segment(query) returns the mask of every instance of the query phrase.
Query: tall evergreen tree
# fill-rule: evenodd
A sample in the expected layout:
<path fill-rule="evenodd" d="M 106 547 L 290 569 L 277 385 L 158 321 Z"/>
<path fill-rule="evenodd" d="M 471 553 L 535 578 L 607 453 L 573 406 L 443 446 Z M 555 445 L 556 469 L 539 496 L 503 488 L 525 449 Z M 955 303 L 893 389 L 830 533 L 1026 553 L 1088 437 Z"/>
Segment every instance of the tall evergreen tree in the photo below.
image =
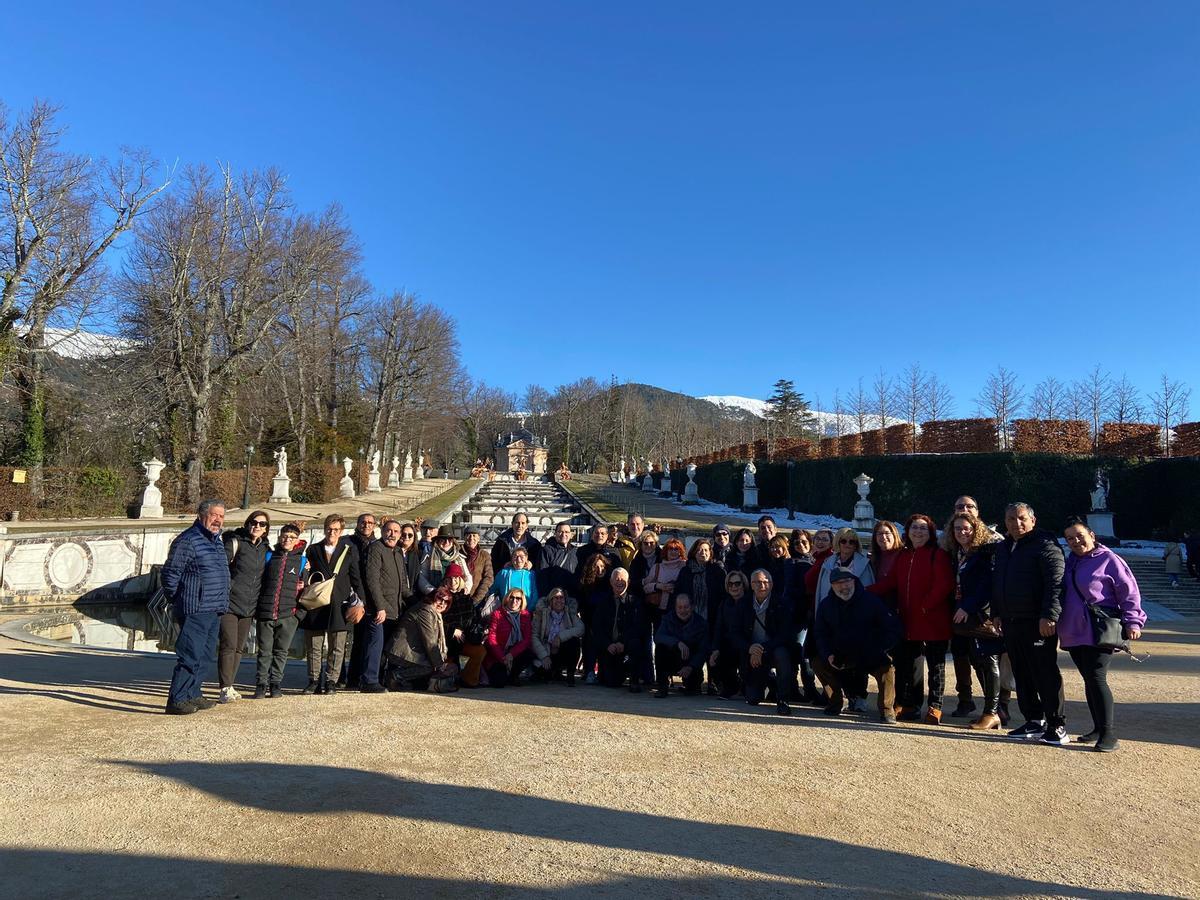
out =
<path fill-rule="evenodd" d="M 796 390 L 793 380 L 781 379 L 774 384 L 774 392 L 768 400 L 767 418 L 776 437 L 796 437 L 807 428 L 811 427 L 813 417 L 810 412 L 810 406 L 801 393 Z"/>

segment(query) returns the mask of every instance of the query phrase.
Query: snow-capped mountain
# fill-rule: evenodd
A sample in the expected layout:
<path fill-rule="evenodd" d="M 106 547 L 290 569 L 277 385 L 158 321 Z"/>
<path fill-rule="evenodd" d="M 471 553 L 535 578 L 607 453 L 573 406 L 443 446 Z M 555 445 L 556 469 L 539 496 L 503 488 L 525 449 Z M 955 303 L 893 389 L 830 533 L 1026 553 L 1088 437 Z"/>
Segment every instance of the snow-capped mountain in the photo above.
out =
<path fill-rule="evenodd" d="M 45 332 L 45 345 L 48 350 L 60 357 L 77 360 L 87 360 L 108 358 L 132 351 L 136 346 L 135 342 L 127 339 L 105 334 L 80 330 L 46 327 Z"/>
<path fill-rule="evenodd" d="M 727 410 L 738 410 L 750 413 L 760 418 L 765 418 L 768 410 L 767 401 L 733 395 L 725 396 L 712 395 L 698 398 L 716 405 Z M 832 412 L 811 409 L 810 414 L 814 417 L 818 432 L 824 436 L 834 436 L 838 434 L 838 415 Z M 849 415 L 843 414 L 841 418 L 841 434 L 851 434 L 859 431 L 857 424 Z M 878 427 L 877 418 L 871 417 L 867 424 L 868 430 Z M 904 420 L 888 416 L 887 425 L 902 423 Z"/>

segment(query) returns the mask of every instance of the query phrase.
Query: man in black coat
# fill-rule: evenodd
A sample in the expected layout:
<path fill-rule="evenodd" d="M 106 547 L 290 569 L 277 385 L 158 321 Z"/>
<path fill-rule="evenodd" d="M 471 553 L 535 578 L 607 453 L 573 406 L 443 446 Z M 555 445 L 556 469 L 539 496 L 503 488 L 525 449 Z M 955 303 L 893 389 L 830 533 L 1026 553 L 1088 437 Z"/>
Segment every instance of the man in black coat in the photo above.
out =
<path fill-rule="evenodd" d="M 770 573 L 763 569 L 756 569 L 750 576 L 751 595 L 741 608 L 741 615 L 733 634 L 741 659 L 741 674 L 747 703 L 756 706 L 763 700 L 771 671 L 775 673 L 775 694 L 777 714 L 790 716 L 791 710 L 786 701 L 793 689 L 794 668 L 790 651 L 795 640 L 794 615 L 785 598 L 772 596 L 773 582 Z"/>
<path fill-rule="evenodd" d="M 583 572 L 588 562 L 592 556 L 601 555 L 607 559 L 609 572 L 623 565 L 619 551 L 608 543 L 609 533 L 608 526 L 599 522 L 591 527 L 589 535 L 589 542 L 577 551 L 579 571 Z"/>
<path fill-rule="evenodd" d="M 362 679 L 361 692 L 377 693 L 385 690 L 380 669 L 384 648 L 389 645 L 404 605 L 404 594 L 410 594 L 405 555 L 399 546 L 401 527 L 400 522 L 390 521 L 384 526 L 382 538 L 368 547 L 365 610 L 364 621 L 368 623 Z"/>
<path fill-rule="evenodd" d="M 542 544 L 528 531 L 528 516 L 524 513 L 516 513 L 512 519 L 512 525 L 499 536 L 491 552 L 494 571 L 498 574 L 511 560 L 512 551 L 523 545 L 529 553 L 529 559 L 532 567 L 535 571 L 540 567 Z"/>
<path fill-rule="evenodd" d="M 992 577 L 992 612 L 1003 629 L 1005 643 L 1017 688 L 1020 710 L 1026 722 L 1008 733 L 1013 737 L 1060 745 L 1070 742 L 1065 728 L 1063 683 L 1057 660 L 1056 624 L 1060 614 L 1065 564 L 1063 554 L 1053 534 L 1037 527 L 1034 510 L 1026 503 L 1018 502 L 1007 505 L 1005 516 L 1007 537 L 996 546 Z"/>
<path fill-rule="evenodd" d="M 678 593 L 672 600 L 673 607 L 662 619 L 654 634 L 656 669 L 656 698 L 668 697 L 668 679 L 677 674 L 682 678 L 684 694 L 695 695 L 700 693 L 701 671 L 710 651 L 709 642 L 709 627 L 704 617 L 694 613 L 690 597 L 685 593 Z"/>
<path fill-rule="evenodd" d="M 579 563 L 577 555 L 578 549 L 572 542 L 574 531 L 569 522 L 562 522 L 557 524 L 553 535 L 542 547 L 541 565 L 536 574 L 538 591 L 541 597 L 547 597 L 554 588 L 562 588 L 569 597 L 577 597 Z"/>
<path fill-rule="evenodd" d="M 903 628 L 898 618 L 879 596 L 865 591 L 857 577 L 849 569 L 835 568 L 830 576 L 831 592 L 818 607 L 814 626 L 812 667 L 824 685 L 827 701 L 825 712 L 829 715 L 839 715 L 844 707 L 843 685 L 865 685 L 868 674 L 876 679 L 878 691 L 878 709 L 881 722 L 895 723 L 895 670 L 891 654 L 903 636 Z"/>

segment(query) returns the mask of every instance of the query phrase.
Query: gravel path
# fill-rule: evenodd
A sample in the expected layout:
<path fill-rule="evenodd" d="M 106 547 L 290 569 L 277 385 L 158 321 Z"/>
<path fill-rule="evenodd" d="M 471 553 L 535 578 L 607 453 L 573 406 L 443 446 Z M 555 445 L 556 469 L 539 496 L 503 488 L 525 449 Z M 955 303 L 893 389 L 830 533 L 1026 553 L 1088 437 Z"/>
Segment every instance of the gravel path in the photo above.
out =
<path fill-rule="evenodd" d="M 6 763 L 0 776 L 0 869 L 4 896 L 217 897 L 773 897 L 832 891 L 843 896 L 1200 896 L 1196 827 L 1200 802 L 1200 622 L 1146 634 L 1150 662 L 1113 664 L 1123 747 L 1114 754 L 1026 745 L 968 732 L 959 725 L 882 727 L 856 716 L 830 720 L 808 706 L 788 721 L 738 702 L 678 697 L 662 700 L 594 687 L 530 687 L 449 695 L 388 694 L 245 701 L 183 718 L 160 714 L 173 659 L 48 648 L 0 639 L 0 744 Z M 1072 732 L 1088 727 L 1079 680 L 1064 654 Z M 304 674 L 294 667 L 285 686 L 298 687 Z"/>

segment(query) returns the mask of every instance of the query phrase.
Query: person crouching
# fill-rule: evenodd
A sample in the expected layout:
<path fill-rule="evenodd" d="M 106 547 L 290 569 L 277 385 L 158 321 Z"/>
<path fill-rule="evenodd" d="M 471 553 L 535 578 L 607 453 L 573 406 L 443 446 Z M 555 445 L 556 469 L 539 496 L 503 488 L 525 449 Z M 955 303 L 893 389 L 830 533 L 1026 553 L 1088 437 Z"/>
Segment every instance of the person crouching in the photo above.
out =
<path fill-rule="evenodd" d="M 275 548 L 268 552 L 261 583 L 256 613 L 257 671 L 255 699 L 282 697 L 281 683 L 290 649 L 302 612 L 297 603 L 303 584 L 303 576 L 306 560 L 298 526 L 290 522 L 282 527 Z"/>
<path fill-rule="evenodd" d="M 845 686 L 865 683 L 868 674 L 877 681 L 879 720 L 890 724 L 895 723 L 895 669 L 891 655 L 902 638 L 901 622 L 880 597 L 866 591 L 857 577 L 850 570 L 835 568 L 830 574 L 830 592 L 818 608 L 814 628 L 815 651 L 812 657 L 813 668 L 825 687 L 827 702 L 825 713 L 832 716 L 839 715 L 844 707 Z"/>
<path fill-rule="evenodd" d="M 557 587 L 550 591 L 548 598 L 534 610 L 532 618 L 532 647 L 535 657 L 535 676 L 545 680 L 557 680 L 565 669 L 568 686 L 575 686 L 575 673 L 580 657 L 584 625 L 578 614 L 575 600 L 568 598 L 564 590 Z"/>
<path fill-rule="evenodd" d="M 671 676 L 679 675 L 683 681 L 683 690 L 686 695 L 700 694 L 701 668 L 709 654 L 709 627 L 704 617 L 693 612 L 691 598 L 685 593 L 679 593 L 673 599 L 673 607 L 662 619 L 654 634 L 656 683 L 655 698 L 664 698 L 668 696 L 668 681 Z"/>
<path fill-rule="evenodd" d="M 399 622 L 392 642 L 387 651 L 389 660 L 389 690 L 427 690 L 438 693 L 457 691 L 458 665 L 449 659 L 443 617 L 453 599 L 453 591 L 449 585 L 443 584 L 423 602 L 416 603 L 405 611 Z"/>

